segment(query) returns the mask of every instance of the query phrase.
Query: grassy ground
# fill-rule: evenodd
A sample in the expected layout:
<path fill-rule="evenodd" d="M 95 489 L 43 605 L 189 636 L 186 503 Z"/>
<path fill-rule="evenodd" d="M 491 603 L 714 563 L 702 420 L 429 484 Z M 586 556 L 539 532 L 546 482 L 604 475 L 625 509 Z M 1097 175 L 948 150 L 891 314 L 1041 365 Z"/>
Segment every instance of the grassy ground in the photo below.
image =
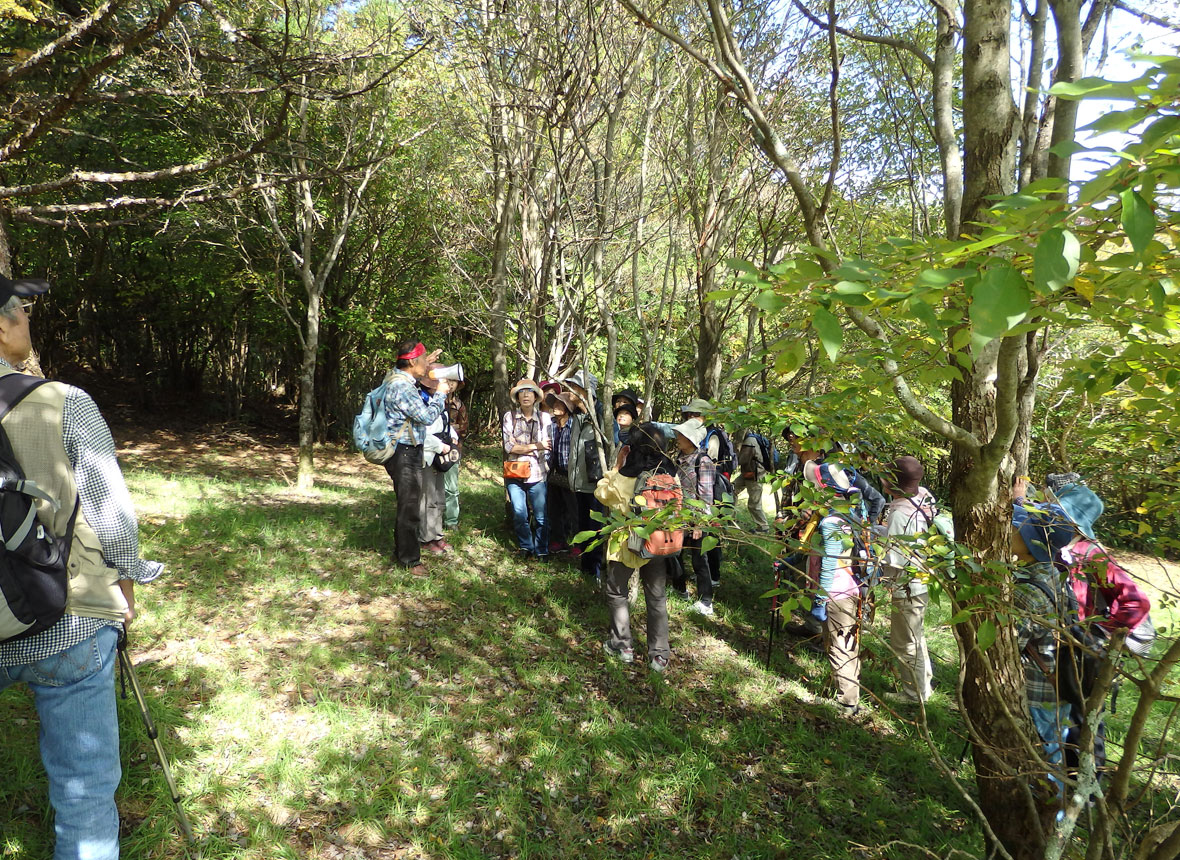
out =
<path fill-rule="evenodd" d="M 391 565 L 393 497 L 383 471 L 342 453 L 323 452 L 319 488 L 312 496 L 294 492 L 291 450 L 240 437 L 197 440 L 157 434 L 134 437 L 122 455 L 141 516 L 146 556 L 167 562 L 167 577 L 140 591 L 141 617 L 132 631 L 134 657 L 200 843 L 193 855 L 205 858 L 766 857 L 913 858 L 912 842 L 944 855 L 953 847 L 978 854 L 981 843 L 960 796 L 939 773 L 911 718 L 879 705 L 857 723 L 836 714 L 826 661 L 789 636 L 780 638 L 766 667 L 768 559 L 749 548 L 728 554 L 715 619 L 692 617 L 683 603 L 671 602 L 673 664 L 666 678 L 603 659 L 606 611 L 593 583 L 564 562 L 522 563 L 513 559 L 493 457 L 464 463 L 462 524 L 450 538 L 457 550 L 420 580 Z M 27 691 L 19 687 L 0 698 L 0 722 L 8 730 L 0 751 L 0 859 L 45 860 L 51 856 L 47 794 L 35 751 L 36 720 Z M 122 701 L 124 779 L 120 795 L 126 859 L 184 857 L 162 776 L 132 701 Z M 944 692 L 953 685 L 953 649 L 947 632 L 931 625 L 941 687 L 927 711 L 934 748 L 954 766 L 963 748 L 960 725 Z M 880 638 L 888 624 L 883 612 L 866 643 L 865 685 L 876 694 L 893 687 L 892 666 Z M 633 618 L 642 644 L 642 611 Z"/>

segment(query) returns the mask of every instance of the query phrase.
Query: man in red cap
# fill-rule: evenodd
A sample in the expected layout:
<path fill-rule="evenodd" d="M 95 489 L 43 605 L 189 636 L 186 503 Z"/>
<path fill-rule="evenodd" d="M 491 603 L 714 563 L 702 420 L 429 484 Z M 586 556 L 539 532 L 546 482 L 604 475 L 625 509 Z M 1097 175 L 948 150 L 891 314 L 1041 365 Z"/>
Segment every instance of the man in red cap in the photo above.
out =
<path fill-rule="evenodd" d="M 395 369 L 387 376 L 384 400 L 390 442 L 396 445 L 394 454 L 384 465 L 394 484 L 397 503 L 395 534 L 396 561 L 409 568 L 412 574 L 423 577 L 427 571 L 420 558 L 419 530 L 422 487 L 423 446 L 427 428 L 435 421 L 446 407 L 446 396 L 450 389 L 448 380 L 439 380 L 436 391 L 425 400 L 419 392 L 417 381 L 424 378 L 442 350 L 427 353 L 421 341 L 409 340 L 398 345 Z"/>

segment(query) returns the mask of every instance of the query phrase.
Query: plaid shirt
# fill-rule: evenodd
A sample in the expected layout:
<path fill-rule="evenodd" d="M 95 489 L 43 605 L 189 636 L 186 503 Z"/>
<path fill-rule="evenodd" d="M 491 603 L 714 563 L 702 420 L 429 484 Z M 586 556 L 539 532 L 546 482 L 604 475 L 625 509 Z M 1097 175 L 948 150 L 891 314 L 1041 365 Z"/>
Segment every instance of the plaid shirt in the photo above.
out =
<path fill-rule="evenodd" d="M 1055 678 L 1057 663 L 1055 630 L 1058 625 L 1058 615 L 1055 607 L 1040 587 L 1018 579 L 1013 592 L 1013 604 L 1016 614 L 1016 635 L 1026 679 L 1026 693 L 1029 704 L 1036 707 L 1056 706 L 1059 701 Z M 1020 568 L 1020 574 L 1030 579 L 1036 579 L 1047 585 L 1054 594 L 1060 590 L 1060 578 L 1051 564 L 1032 564 Z M 1048 674 L 1026 653 L 1026 645 L 1035 650 Z"/>
<path fill-rule="evenodd" d="M 386 385 L 384 399 L 389 439 L 395 443 L 413 446 L 423 444 L 427 429 L 439 416 L 446 405 L 446 396 L 438 392 L 424 402 L 414 377 L 405 371 L 395 369 Z"/>
<path fill-rule="evenodd" d="M 517 445 L 528 445 L 552 438 L 551 432 L 552 416 L 546 412 L 535 410 L 531 419 L 526 419 L 522 411 L 516 408 L 505 413 L 502 424 L 503 449 L 508 460 L 525 460 L 531 463 L 531 475 L 524 483 L 532 484 L 546 479 L 548 472 L 548 451 L 536 451 L 525 454 L 511 454 L 511 449 Z"/>
<path fill-rule="evenodd" d="M 716 467 L 712 459 L 705 453 L 698 450 L 688 454 L 681 454 L 677 460 L 678 473 L 685 499 L 696 499 L 704 503 L 704 510 L 706 514 L 711 512 L 714 499 L 714 486 L 716 478 Z"/>
<path fill-rule="evenodd" d="M 568 472 L 572 426 L 572 420 L 568 419 L 563 427 L 554 421 L 551 426 L 551 460 L 554 467 L 561 472 Z"/>
<path fill-rule="evenodd" d="M 99 538 L 105 560 L 118 569 L 120 578 L 145 583 L 155 579 L 163 570 L 162 563 L 143 560 L 140 556 L 137 519 L 117 460 L 115 444 L 108 427 L 92 398 L 80 389 L 69 386 L 65 395 L 61 433 L 67 456 L 73 468 L 82 516 Z M 121 622 L 80 616 L 66 615 L 49 629 L 29 638 L 0 644 L 0 666 L 27 665 L 61 652 L 89 638 L 104 626 L 122 627 Z M 8 363 L 0 358 L 0 366 L 11 367 Z"/>

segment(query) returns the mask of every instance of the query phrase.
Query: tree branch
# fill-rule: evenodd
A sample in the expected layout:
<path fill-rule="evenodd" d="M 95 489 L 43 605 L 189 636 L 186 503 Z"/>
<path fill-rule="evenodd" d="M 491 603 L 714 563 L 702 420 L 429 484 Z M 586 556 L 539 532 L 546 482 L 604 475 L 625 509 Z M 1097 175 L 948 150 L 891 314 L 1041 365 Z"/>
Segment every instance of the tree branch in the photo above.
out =
<path fill-rule="evenodd" d="M 120 0 L 106 0 L 87 17 L 74 23 L 61 37 L 49 43 L 33 53 L 25 60 L 0 71 L 0 87 L 18 79 L 46 63 L 62 48 L 74 43 L 101 24 L 118 8 Z"/>
<path fill-rule="evenodd" d="M 919 59 L 929 70 L 934 71 L 934 60 L 915 43 L 909 40 L 892 37 L 873 35 L 837 26 L 833 29 L 841 35 L 860 41 L 888 46 L 901 49 L 911 53 Z M 822 29 L 828 29 L 829 25 L 813 13 L 799 0 L 792 0 L 793 5 L 811 22 Z"/>

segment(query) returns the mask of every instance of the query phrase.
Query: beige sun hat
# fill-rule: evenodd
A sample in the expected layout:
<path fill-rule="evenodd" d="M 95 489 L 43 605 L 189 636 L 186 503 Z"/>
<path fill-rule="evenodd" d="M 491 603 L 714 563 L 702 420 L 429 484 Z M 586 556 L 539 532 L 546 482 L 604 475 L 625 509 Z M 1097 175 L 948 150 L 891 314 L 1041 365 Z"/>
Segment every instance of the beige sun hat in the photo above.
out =
<path fill-rule="evenodd" d="M 518 397 L 521 392 L 527 390 L 531 390 L 535 395 L 539 403 L 545 397 L 540 387 L 534 380 L 523 378 L 514 385 L 510 391 L 510 398 L 514 401 L 518 401 Z"/>
<path fill-rule="evenodd" d="M 707 432 L 703 422 L 698 418 L 691 418 L 678 425 L 674 426 L 673 430 L 686 438 L 698 447 L 706 436 Z"/>

